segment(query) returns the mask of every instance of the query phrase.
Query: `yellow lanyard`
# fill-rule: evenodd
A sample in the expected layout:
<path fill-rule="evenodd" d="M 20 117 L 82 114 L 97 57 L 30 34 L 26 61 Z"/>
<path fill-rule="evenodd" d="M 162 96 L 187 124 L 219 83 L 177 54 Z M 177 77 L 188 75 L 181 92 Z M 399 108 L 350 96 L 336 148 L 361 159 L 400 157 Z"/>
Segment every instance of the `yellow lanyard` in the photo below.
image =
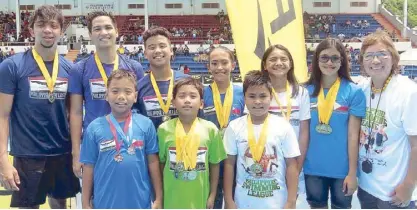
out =
<path fill-rule="evenodd" d="M 198 118 L 195 119 L 188 133 L 186 134 L 180 119 L 177 118 L 175 133 L 176 145 L 176 162 L 179 163 L 183 162 L 185 170 L 190 170 L 195 169 L 197 161 L 197 153 L 200 143 L 200 135 L 196 131 L 198 124 Z"/>
<path fill-rule="evenodd" d="M 322 86 L 320 90 L 318 97 L 317 109 L 320 123 L 323 124 L 329 125 L 329 122 L 332 115 L 332 113 L 334 109 L 334 104 L 335 104 L 339 88 L 341 83 L 341 79 L 337 77 L 337 79 L 333 85 L 332 85 L 327 94 L 325 98 L 324 95 L 324 91 Z"/>
<path fill-rule="evenodd" d="M 33 48 L 32 52 L 35 60 L 42 74 L 45 79 L 50 93 L 53 93 L 58 74 L 59 60 L 58 56 L 58 52 L 56 50 L 53 63 L 52 78 L 50 75 L 41 56 L 39 55 L 35 49 L 36 48 Z"/>
<path fill-rule="evenodd" d="M 292 109 L 291 92 L 290 86 L 287 80 L 286 89 L 286 99 L 287 103 L 286 110 L 286 114 L 285 114 L 282 106 L 280 102 L 277 94 L 273 87 L 272 90 L 272 92 L 277 103 L 280 109 L 283 118 L 284 116 L 286 120 L 289 121 L 290 119 Z"/>
<path fill-rule="evenodd" d="M 107 87 L 107 83 L 108 79 L 107 75 L 103 67 L 102 63 L 99 58 L 97 53 L 96 52 L 94 56 L 96 64 L 102 78 L 106 87 Z M 116 54 L 114 62 L 113 71 L 118 69 L 119 65 L 119 58 L 118 54 Z"/>
<path fill-rule="evenodd" d="M 229 119 L 232 106 L 233 98 L 233 85 L 234 84 L 230 83 L 228 88 L 227 88 L 225 96 L 223 105 L 222 106 L 221 100 L 220 93 L 216 83 L 215 82 L 210 86 L 212 87 L 214 106 L 215 106 L 216 114 L 220 127 L 220 128 L 224 128 L 227 126 Z"/>
<path fill-rule="evenodd" d="M 254 160 L 258 162 L 259 162 L 262 156 L 265 147 L 267 135 L 268 133 L 268 125 L 269 113 L 265 120 L 263 124 L 258 142 L 255 141 L 255 138 L 253 126 L 250 114 L 248 114 L 248 121 L 247 125 L 248 133 L 248 140 L 249 148 Z"/>
<path fill-rule="evenodd" d="M 171 69 L 171 79 L 169 85 L 166 101 L 166 103 L 163 101 L 159 88 L 155 79 L 152 72 L 150 74 L 150 78 L 152 85 L 153 88 L 157 97 L 159 104 L 164 113 L 167 115 L 170 107 L 173 93 L 174 74 Z"/>

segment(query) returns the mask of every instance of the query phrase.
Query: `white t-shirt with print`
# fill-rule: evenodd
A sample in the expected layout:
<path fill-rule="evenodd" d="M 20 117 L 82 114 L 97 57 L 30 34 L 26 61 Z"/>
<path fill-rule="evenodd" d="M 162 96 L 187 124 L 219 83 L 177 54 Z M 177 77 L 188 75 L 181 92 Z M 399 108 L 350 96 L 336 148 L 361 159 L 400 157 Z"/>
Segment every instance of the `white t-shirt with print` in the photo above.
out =
<path fill-rule="evenodd" d="M 237 170 L 235 196 L 235 201 L 238 208 L 283 208 L 287 200 L 286 171 L 286 165 L 285 158 L 292 158 L 300 155 L 298 143 L 294 130 L 288 122 L 282 118 L 274 115 L 270 115 L 268 125 L 268 133 L 264 153 L 262 156 L 260 163 L 262 167 L 262 172 L 256 174 L 251 171 L 251 167 L 254 163 L 248 144 L 247 120 L 247 116 L 243 116 L 230 122 L 225 131 L 224 139 L 225 149 L 228 155 L 236 155 Z M 261 125 L 254 125 L 254 132 L 257 142 L 260 135 L 263 124 Z"/>
<path fill-rule="evenodd" d="M 299 141 L 300 127 L 300 122 L 305 120 L 309 120 L 311 118 L 310 113 L 310 101 L 308 91 L 303 87 L 299 85 L 299 90 L 298 95 L 291 99 L 291 109 L 290 122 L 295 132 L 297 138 Z M 269 112 L 276 115 L 283 117 L 281 110 L 274 97 L 271 101 Z M 287 99 L 286 92 L 280 92 L 282 93 L 277 93 L 279 101 L 285 114 L 287 110 Z M 298 194 L 304 194 L 306 190 L 305 187 L 305 183 L 304 174 L 302 170 L 299 177 Z"/>
<path fill-rule="evenodd" d="M 360 136 L 360 144 L 358 168 L 359 172 L 359 186 L 368 193 L 384 201 L 391 201 L 390 196 L 396 187 L 404 180 L 408 169 L 411 150 L 408 135 L 417 135 L 417 111 L 416 107 L 417 103 L 417 85 L 406 77 L 402 76 L 394 76 L 385 90 L 382 94 L 375 94 L 374 99 L 371 99 L 370 90 L 370 83 L 364 84 L 363 89 L 367 99 L 367 106 L 366 117 L 362 120 Z M 411 200 L 417 200 L 417 191 L 415 189 Z"/>

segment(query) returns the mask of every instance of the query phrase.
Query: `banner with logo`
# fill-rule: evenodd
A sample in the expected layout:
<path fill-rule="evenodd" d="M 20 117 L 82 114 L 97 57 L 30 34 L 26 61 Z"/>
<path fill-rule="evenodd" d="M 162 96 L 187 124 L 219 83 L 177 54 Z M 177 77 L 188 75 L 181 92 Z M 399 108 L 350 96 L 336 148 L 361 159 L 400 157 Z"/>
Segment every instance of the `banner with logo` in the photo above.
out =
<path fill-rule="evenodd" d="M 304 33 L 302 7 L 302 0 L 226 0 L 227 11 L 230 21 L 240 69 L 242 78 L 249 70 L 260 70 L 261 65 L 261 61 L 263 54 L 268 47 L 275 44 L 281 44 L 289 49 L 294 59 L 295 73 L 300 82 L 306 81 L 307 77 L 307 66 Z"/>
<path fill-rule="evenodd" d="M 89 11 L 101 11 L 114 12 L 115 7 L 115 3 L 113 2 L 109 3 L 86 3 L 84 4 L 84 8 Z"/>

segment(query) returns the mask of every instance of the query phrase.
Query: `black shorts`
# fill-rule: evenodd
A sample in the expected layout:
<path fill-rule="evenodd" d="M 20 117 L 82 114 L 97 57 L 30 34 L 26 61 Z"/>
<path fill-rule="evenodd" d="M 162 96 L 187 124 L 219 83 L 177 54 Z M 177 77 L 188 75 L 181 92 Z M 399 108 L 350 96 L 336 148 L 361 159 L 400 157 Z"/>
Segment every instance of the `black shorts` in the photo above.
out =
<path fill-rule="evenodd" d="M 74 197 L 80 190 L 80 186 L 79 179 L 73 174 L 72 167 L 72 154 L 64 154 L 64 155 L 41 157 L 14 157 L 14 162 L 13 164 L 17 171 L 20 179 L 19 191 L 13 191 L 10 207 L 30 207 L 44 204 L 47 196 L 57 199 L 64 199 Z"/>

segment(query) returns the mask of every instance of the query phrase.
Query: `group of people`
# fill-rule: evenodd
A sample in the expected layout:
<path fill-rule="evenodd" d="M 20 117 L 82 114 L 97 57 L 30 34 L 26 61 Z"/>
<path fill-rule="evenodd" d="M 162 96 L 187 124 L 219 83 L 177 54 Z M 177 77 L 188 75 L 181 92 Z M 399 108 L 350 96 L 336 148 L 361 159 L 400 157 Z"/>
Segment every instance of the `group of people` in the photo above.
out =
<path fill-rule="evenodd" d="M 260 68 L 246 74 L 242 85 L 231 83 L 230 74 L 236 64 L 233 52 L 223 47 L 214 48 L 209 53 L 208 69 L 215 82 L 204 88 L 200 81 L 171 69 L 170 60 L 173 53 L 170 40 L 171 35 L 165 28 L 155 27 L 144 32 L 144 53 L 150 64 L 150 74 L 144 75 L 140 64 L 116 52 L 117 26 L 113 16 L 104 11 L 92 12 L 87 19 L 88 30 L 97 52 L 74 65 L 56 53 L 57 43 L 62 32 L 62 15 L 54 6 L 44 5 L 37 9 L 30 21 L 31 32 L 35 39 L 34 48 L 24 53 L 19 53 L 0 63 L 0 167 L 1 185 L 13 191 L 11 207 L 36 208 L 48 198 L 51 208 L 65 208 L 65 198 L 72 197 L 82 190 L 82 208 L 179 208 L 186 209 L 211 208 L 295 208 L 298 195 L 305 192 L 311 208 L 328 208 L 329 194 L 332 208 L 350 208 L 353 194 L 359 183 L 358 195 L 362 208 L 415 208 L 417 171 L 417 112 L 413 106 L 417 101 L 417 87 L 412 81 L 395 73 L 398 66 L 399 57 L 390 38 L 382 32 L 377 32 L 364 39 L 359 61 L 370 78 L 359 84 L 353 83 L 349 75 L 348 62 L 343 44 L 334 38 L 321 41 L 314 53 L 311 76 L 305 85 L 300 85 L 294 75 L 295 64 L 289 50 L 281 45 L 273 45 L 264 52 Z M 8 159 L 8 136 L 10 143 L 13 166 Z M 82 178 L 82 188 L 78 178 Z"/>

